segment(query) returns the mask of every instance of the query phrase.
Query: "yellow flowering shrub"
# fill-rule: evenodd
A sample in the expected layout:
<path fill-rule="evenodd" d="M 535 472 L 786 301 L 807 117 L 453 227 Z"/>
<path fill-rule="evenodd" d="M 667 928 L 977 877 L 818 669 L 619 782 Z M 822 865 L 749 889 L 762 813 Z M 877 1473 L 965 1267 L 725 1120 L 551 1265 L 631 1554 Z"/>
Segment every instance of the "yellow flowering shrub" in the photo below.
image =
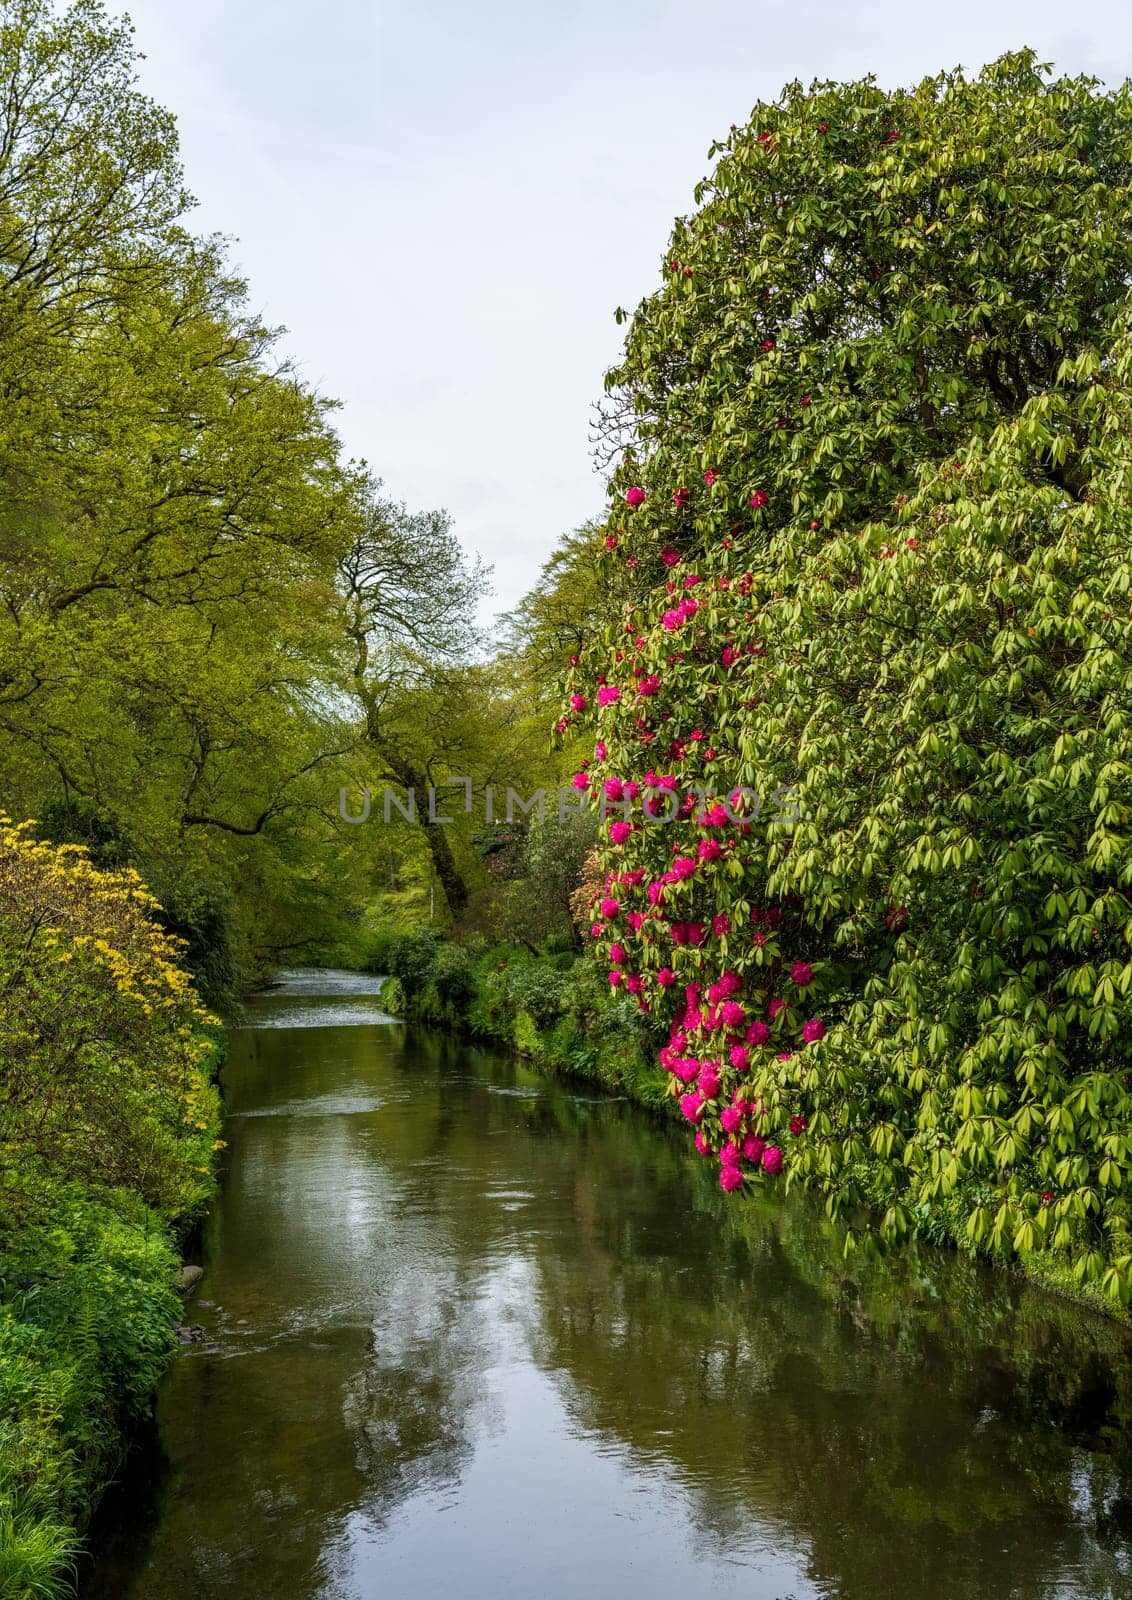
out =
<path fill-rule="evenodd" d="M 29 827 L 0 815 L 0 1185 L 25 1206 L 34 1203 L 36 1173 L 53 1182 L 77 1179 L 100 1188 L 130 1188 L 169 1217 L 181 1215 L 199 1205 L 210 1185 L 210 1155 L 218 1124 L 218 1097 L 205 1069 L 210 1047 L 203 1030 L 216 1022 L 201 1005 L 178 959 L 179 947 L 155 922 L 157 903 L 132 871 L 104 872 L 93 867 L 81 847 L 44 844 L 32 838 Z"/>

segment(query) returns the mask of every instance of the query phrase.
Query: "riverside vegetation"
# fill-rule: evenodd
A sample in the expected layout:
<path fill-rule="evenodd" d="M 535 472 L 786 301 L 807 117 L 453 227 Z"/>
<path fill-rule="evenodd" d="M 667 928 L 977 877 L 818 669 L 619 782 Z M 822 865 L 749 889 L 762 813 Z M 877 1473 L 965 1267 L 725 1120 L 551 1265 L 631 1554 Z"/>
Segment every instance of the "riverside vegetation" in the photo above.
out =
<path fill-rule="evenodd" d="M 694 1123 L 698 1149 L 723 1187 L 740 1195 L 766 1183 L 812 1186 L 864 1248 L 918 1234 L 1016 1263 L 1123 1312 L 1132 1294 L 1128 1134 L 1132 914 L 1130 602 L 1132 99 L 1050 74 L 1028 52 L 889 94 L 873 83 L 793 85 L 725 139 L 629 328 L 598 429 L 612 496 L 606 516 L 565 536 L 533 590 L 488 641 L 469 622 L 487 575 L 462 553 L 446 513 L 399 506 L 336 439 L 333 403 L 301 383 L 215 240 L 194 234 L 172 117 L 139 92 L 132 34 L 96 1 L 0 0 L 0 804 L 8 817 L 0 837 L 0 1593 L 60 1594 L 80 1527 L 173 1349 L 175 1247 L 208 1199 L 217 1141 L 215 1024 L 258 978 L 293 960 L 393 972 L 408 1014 L 461 1027 Z M 339 790 L 443 787 L 459 774 L 478 802 L 449 826 L 344 822 Z M 608 814 L 484 824 L 483 792 L 571 782 Z M 759 804 L 788 785 L 797 816 Z"/>
<path fill-rule="evenodd" d="M 98 872 L 80 849 L 42 844 L 0 817 L 0 1041 L 4 1066 L 0 1088 L 0 1595 L 15 1597 L 57 1593 L 77 1551 L 76 1531 L 120 1458 L 126 1430 L 144 1414 L 175 1344 L 177 1242 L 209 1197 L 220 1106 L 212 1080 L 219 1055 L 214 1021 L 197 1000 L 172 942 L 155 921 L 156 904 L 135 874 Z"/>

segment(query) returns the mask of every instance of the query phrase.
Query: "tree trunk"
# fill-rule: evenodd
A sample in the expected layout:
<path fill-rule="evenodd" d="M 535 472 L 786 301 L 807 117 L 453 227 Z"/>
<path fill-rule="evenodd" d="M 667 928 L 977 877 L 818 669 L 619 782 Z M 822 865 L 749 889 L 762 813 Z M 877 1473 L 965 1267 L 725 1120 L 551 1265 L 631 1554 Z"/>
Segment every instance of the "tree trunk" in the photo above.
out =
<path fill-rule="evenodd" d="M 399 783 L 415 793 L 418 819 L 424 813 L 422 824 L 436 875 L 439 881 L 452 916 L 457 917 L 467 905 L 468 890 L 448 842 L 443 824 L 427 822 L 427 784 L 423 776 L 408 763 L 385 752 L 387 763 Z"/>

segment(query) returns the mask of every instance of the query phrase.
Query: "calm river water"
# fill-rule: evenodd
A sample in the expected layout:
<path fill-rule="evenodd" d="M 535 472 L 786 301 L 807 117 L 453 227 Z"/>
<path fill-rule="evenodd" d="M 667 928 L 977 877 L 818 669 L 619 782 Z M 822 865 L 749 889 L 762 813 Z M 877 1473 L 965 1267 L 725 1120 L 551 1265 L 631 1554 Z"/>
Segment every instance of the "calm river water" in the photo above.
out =
<path fill-rule="evenodd" d="M 848 1261 L 805 1201 L 729 1202 L 678 1131 L 654 1125 L 637 1108 L 541 1078 L 510 1060 L 392 1022 L 378 1010 L 375 981 L 344 973 L 296 972 L 251 1005 L 224 1072 L 229 1111 L 226 1177 L 205 1238 L 205 1281 L 185 1313 L 204 1333 L 179 1359 L 159 1398 L 158 1437 L 105 1504 L 83 1600 L 617 1600 L 701 1595 L 749 1600 L 1122 1600 L 1132 1594 L 1132 1366 L 1126 1341 L 1107 1324 L 948 1254 L 903 1253 L 874 1266 Z"/>

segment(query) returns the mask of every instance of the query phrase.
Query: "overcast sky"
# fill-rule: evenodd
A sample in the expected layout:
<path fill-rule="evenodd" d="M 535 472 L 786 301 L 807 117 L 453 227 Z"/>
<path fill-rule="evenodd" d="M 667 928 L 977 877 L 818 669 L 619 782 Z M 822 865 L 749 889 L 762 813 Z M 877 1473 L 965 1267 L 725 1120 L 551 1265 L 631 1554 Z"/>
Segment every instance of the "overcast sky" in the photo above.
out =
<path fill-rule="evenodd" d="M 447 506 L 465 545 L 496 565 L 485 617 L 513 603 L 528 588 L 559 534 L 601 511 L 605 489 L 589 458 L 590 408 L 621 345 L 613 308 L 632 307 L 656 285 L 673 216 L 688 211 L 712 141 L 790 79 L 856 78 L 872 71 L 884 86 L 906 83 L 955 64 L 970 69 L 1026 43 L 1059 68 L 1119 82 L 1132 71 L 1132 23 L 1124 0 L 949 0 L 949 4 L 743 4 L 733 0 L 133 0 L 144 88 L 178 115 L 188 181 L 200 199 L 198 226 L 234 236 L 233 259 L 249 278 L 254 306 L 288 329 L 284 346 L 317 389 L 344 402 L 338 426 L 350 454 L 367 458 L 394 494 L 416 508 Z"/>

